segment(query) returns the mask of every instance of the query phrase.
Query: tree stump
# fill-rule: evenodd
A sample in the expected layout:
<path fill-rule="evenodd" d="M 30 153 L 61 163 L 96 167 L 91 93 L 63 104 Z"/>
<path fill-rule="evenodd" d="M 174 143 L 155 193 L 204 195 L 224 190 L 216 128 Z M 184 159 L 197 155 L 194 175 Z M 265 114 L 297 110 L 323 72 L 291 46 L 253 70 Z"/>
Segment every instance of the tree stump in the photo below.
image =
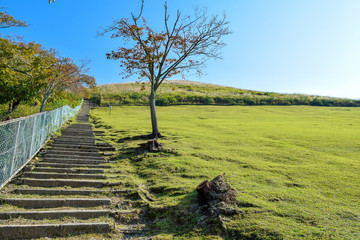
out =
<path fill-rule="evenodd" d="M 241 212 L 228 206 L 231 205 L 236 205 L 236 197 L 235 195 L 236 191 L 226 182 L 225 173 L 218 176 L 211 181 L 207 180 L 198 185 L 196 189 L 198 193 L 198 197 L 199 203 L 203 210 L 206 210 L 207 216 L 203 219 L 199 220 L 197 224 L 199 226 L 206 226 L 206 223 L 210 223 L 214 220 L 217 220 L 224 233 L 227 238 L 229 238 L 229 234 L 227 230 L 226 226 L 221 215 L 226 215 L 226 216 L 238 214 Z"/>
<path fill-rule="evenodd" d="M 139 144 L 142 149 L 152 152 L 157 152 L 161 150 L 162 149 L 162 145 L 156 140 L 158 139 L 152 139 L 150 140 L 146 143 Z"/>
<path fill-rule="evenodd" d="M 207 205 L 210 207 L 218 204 L 222 202 L 222 203 L 230 205 L 234 205 L 236 204 L 235 189 L 234 189 L 227 183 L 226 182 L 225 178 L 225 174 L 222 174 L 210 181 L 207 180 L 198 185 L 196 189 L 198 193 L 199 204 L 202 205 Z"/>

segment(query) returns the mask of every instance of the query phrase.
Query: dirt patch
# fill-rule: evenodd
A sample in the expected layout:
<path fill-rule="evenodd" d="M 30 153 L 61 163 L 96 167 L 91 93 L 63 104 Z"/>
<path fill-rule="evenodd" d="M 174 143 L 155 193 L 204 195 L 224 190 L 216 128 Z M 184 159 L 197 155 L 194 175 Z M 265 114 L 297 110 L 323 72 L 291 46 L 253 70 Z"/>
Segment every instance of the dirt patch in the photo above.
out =
<path fill-rule="evenodd" d="M 162 144 L 161 144 L 156 140 L 158 139 L 152 139 L 148 141 L 148 142 L 140 144 L 139 145 L 141 149 L 152 152 L 158 152 L 163 149 Z"/>

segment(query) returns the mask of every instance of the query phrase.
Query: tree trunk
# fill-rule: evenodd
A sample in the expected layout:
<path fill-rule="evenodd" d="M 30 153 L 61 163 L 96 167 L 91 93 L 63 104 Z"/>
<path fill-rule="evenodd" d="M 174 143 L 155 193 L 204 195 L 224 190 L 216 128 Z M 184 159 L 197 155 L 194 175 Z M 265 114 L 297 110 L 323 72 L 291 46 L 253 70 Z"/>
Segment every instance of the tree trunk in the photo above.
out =
<path fill-rule="evenodd" d="M 12 109 L 12 103 L 13 105 L 12 101 L 10 101 L 8 107 L 8 112 L 10 113 Z"/>
<path fill-rule="evenodd" d="M 156 138 L 162 137 L 162 136 L 159 131 L 158 127 L 156 111 L 156 91 L 152 89 L 149 99 L 150 105 L 151 120 L 152 126 L 152 132 L 149 138 L 154 139 L 158 139 Z"/>
<path fill-rule="evenodd" d="M 40 112 L 43 112 L 46 104 L 46 102 L 48 98 L 49 97 L 45 95 L 42 101 L 41 108 L 40 107 Z"/>
<path fill-rule="evenodd" d="M 9 103 L 9 111 L 10 113 L 14 111 L 15 109 L 16 111 L 16 109 L 19 105 L 21 101 L 20 100 L 16 100 Z"/>

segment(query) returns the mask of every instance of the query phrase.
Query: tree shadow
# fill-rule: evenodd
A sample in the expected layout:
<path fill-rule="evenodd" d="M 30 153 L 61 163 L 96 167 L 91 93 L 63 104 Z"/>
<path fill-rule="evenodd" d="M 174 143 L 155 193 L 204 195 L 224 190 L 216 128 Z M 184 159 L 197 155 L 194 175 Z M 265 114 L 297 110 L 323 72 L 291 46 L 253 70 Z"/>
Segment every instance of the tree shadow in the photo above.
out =
<path fill-rule="evenodd" d="M 219 236 L 225 239 L 226 237 L 221 228 L 217 219 L 211 219 L 207 217 L 205 210 L 198 205 L 197 193 L 195 189 L 194 191 L 184 195 L 178 204 L 169 206 L 158 206 L 150 204 L 144 204 L 143 206 L 141 223 L 145 225 L 141 234 L 133 233 L 130 232 L 124 235 L 124 239 L 131 239 L 140 236 L 144 237 L 145 236 L 151 239 L 158 239 L 159 236 L 170 236 L 174 238 L 188 239 L 201 236 L 202 238 Z M 164 192 L 162 194 L 170 194 Z"/>
<path fill-rule="evenodd" d="M 145 140 L 149 140 L 150 135 L 139 135 L 135 136 L 129 136 L 122 138 L 118 139 L 117 143 L 123 143 L 129 141 Z"/>
<path fill-rule="evenodd" d="M 199 206 L 197 193 L 194 185 L 194 190 L 189 192 L 180 186 L 151 186 L 151 181 L 146 181 L 149 186 L 142 189 L 139 185 L 137 190 L 138 198 L 142 203 L 138 207 L 142 209 L 137 218 L 137 224 L 144 224 L 143 232 L 139 233 L 130 231 L 124 235 L 123 239 L 130 239 L 138 236 L 155 238 L 159 235 L 172 235 L 172 236 L 186 239 L 198 236 L 209 236 L 210 238 L 216 236 L 221 236 L 225 237 L 217 220 L 208 219 L 206 222 L 206 213 L 203 208 Z M 146 160 L 146 168 L 156 169 L 159 167 L 147 159 L 159 154 L 164 154 L 168 156 L 179 153 L 166 151 L 148 154 L 149 152 L 138 147 L 128 147 L 118 151 L 115 160 L 120 162 L 125 159 L 129 159 L 131 164 L 136 168 L 144 165 Z M 172 197 L 178 197 L 182 199 L 176 205 L 160 206 L 156 204 L 156 199 L 167 196 Z M 141 178 L 145 179 L 148 177 L 137 171 L 136 174 Z M 131 138 L 137 140 L 144 139 L 142 135 Z M 136 196 L 132 195 L 132 199 L 136 199 Z M 133 225 L 136 221 L 131 222 Z"/>
<path fill-rule="evenodd" d="M 140 147 L 128 146 L 124 144 L 123 148 L 117 151 L 117 154 L 109 161 L 116 161 L 121 165 L 122 160 L 127 159 L 132 166 L 137 169 L 133 174 L 146 181 L 147 186 L 137 186 L 135 191 L 129 193 L 127 199 L 124 203 L 129 205 L 129 209 L 136 207 L 139 211 L 132 219 L 116 216 L 116 222 L 121 224 L 138 225 L 143 225 L 140 231 L 134 231 L 130 229 L 124 233 L 123 239 L 131 239 L 137 237 L 147 237 L 157 239 L 164 236 L 182 239 L 199 238 L 248 239 L 281 239 L 281 236 L 277 233 L 267 229 L 260 229 L 259 226 L 251 226 L 254 231 L 249 236 L 249 233 L 244 233 L 242 229 L 228 229 L 229 238 L 219 220 L 219 219 L 210 217 L 207 211 L 198 204 L 198 195 L 195 189 L 190 192 L 186 189 L 179 185 L 160 186 L 155 185 L 155 180 L 148 177 L 147 173 L 143 173 L 139 168 L 155 169 L 159 168 L 158 164 L 151 160 L 156 157 L 162 157 L 174 155 L 180 156 L 181 155 L 173 150 L 168 150 L 164 149 L 155 153 L 145 150 Z M 237 207 L 242 209 L 246 208 L 255 213 L 260 207 L 247 202 L 237 202 Z M 176 205 L 166 203 L 160 206 L 156 199 L 163 199 L 167 197 L 175 197 L 179 200 Z M 142 140 L 148 140 L 147 135 L 135 135 L 122 138 L 123 142 Z"/>
<path fill-rule="evenodd" d="M 104 124 L 103 123 L 100 119 L 101 118 L 98 118 L 94 116 L 91 116 L 90 114 L 91 123 L 95 126 L 93 127 L 97 128 L 112 129 L 112 126 L 111 126 Z"/>

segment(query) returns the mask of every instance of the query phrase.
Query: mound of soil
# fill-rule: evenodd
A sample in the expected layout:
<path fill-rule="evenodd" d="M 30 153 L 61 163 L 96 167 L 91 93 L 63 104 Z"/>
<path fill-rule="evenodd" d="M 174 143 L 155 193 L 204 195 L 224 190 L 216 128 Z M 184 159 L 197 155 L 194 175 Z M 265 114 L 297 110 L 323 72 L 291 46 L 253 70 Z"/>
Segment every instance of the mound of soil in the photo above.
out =
<path fill-rule="evenodd" d="M 225 174 L 222 174 L 210 181 L 206 180 L 200 184 L 198 186 L 196 189 L 198 193 L 199 203 L 201 205 L 208 205 L 209 207 L 217 205 L 221 203 L 228 205 L 235 205 L 236 203 L 236 197 L 235 195 L 236 191 L 227 183 L 225 178 Z"/>

